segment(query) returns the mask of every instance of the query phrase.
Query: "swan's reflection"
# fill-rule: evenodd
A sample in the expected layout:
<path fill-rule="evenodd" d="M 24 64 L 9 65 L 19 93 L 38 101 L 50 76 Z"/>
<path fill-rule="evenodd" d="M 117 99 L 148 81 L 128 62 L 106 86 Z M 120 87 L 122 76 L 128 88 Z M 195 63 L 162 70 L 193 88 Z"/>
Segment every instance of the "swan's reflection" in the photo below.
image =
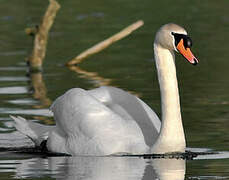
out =
<path fill-rule="evenodd" d="M 27 160 L 22 160 L 17 164 L 16 177 L 24 178 L 28 178 L 46 176 L 50 176 L 53 178 L 71 180 L 75 179 L 100 180 L 125 180 L 129 179 L 134 180 L 157 180 L 180 180 L 184 179 L 185 173 L 185 160 L 179 159 L 160 159 L 146 160 L 141 158 L 125 157 L 51 157 L 46 159 L 38 158 L 34 158 Z"/>
<path fill-rule="evenodd" d="M 150 162 L 150 165 L 147 166 L 145 170 L 145 175 L 148 176 L 142 179 L 144 180 L 152 179 L 167 180 L 184 180 L 185 174 L 185 160 L 181 159 L 155 159 Z M 150 176 L 150 172 L 147 172 L 149 168 L 153 168 L 155 172 L 156 173 L 152 174 L 153 171 L 151 171 L 152 176 L 151 174 Z"/>

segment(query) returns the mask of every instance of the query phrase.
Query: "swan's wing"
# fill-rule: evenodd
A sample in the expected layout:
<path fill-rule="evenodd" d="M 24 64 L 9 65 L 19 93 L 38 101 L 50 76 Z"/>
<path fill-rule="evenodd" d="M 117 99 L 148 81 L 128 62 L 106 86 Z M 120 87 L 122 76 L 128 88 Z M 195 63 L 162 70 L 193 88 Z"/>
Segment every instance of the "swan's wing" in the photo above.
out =
<path fill-rule="evenodd" d="M 129 119 L 136 121 L 136 122 L 140 128 L 144 136 L 146 144 L 150 147 L 155 141 L 156 140 L 160 130 L 161 122 L 155 112 L 146 104 L 141 100 L 135 96 L 118 88 L 104 86 L 93 90 L 90 90 L 89 93 L 108 107 L 113 111 L 120 115 L 124 119 L 128 120 Z"/>
<path fill-rule="evenodd" d="M 108 107 L 102 103 L 98 99 L 93 96 L 89 92 L 79 88 L 75 88 L 68 91 L 63 95 L 56 99 L 51 108 L 54 114 L 54 118 L 56 122 L 57 127 L 65 134 L 61 135 L 67 137 L 67 148 L 71 151 L 70 154 L 110 154 L 120 152 L 145 152 L 147 147 L 145 143 L 143 135 L 139 127 L 136 122 L 131 119 L 125 119 Z"/>

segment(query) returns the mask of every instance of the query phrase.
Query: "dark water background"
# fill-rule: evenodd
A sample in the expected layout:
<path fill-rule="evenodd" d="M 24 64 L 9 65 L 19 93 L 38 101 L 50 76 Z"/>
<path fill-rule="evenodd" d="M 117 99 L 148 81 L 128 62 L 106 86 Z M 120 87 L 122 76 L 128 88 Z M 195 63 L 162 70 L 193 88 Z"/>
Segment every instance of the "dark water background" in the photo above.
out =
<path fill-rule="evenodd" d="M 143 0 L 98 0 L 90 1 L 60 0 L 61 8 L 50 33 L 43 73 L 27 77 L 27 69 L 25 61 L 32 49 L 32 39 L 25 34 L 25 28 L 39 23 L 49 1 L 32 0 L 0 0 L 0 132 L 0 143 L 3 138 L 2 133 L 8 133 L 15 132 L 8 114 L 20 114 L 27 119 L 35 119 L 44 124 L 54 124 L 53 119 L 46 115 L 46 111 L 52 101 L 69 89 L 75 87 L 90 89 L 103 85 L 109 85 L 119 87 L 138 95 L 160 115 L 160 96 L 153 56 L 152 45 L 155 33 L 160 26 L 166 23 L 173 22 L 185 27 L 193 41 L 193 51 L 200 61 L 199 65 L 195 67 L 190 65 L 180 56 L 176 55 L 177 74 L 179 82 L 183 121 L 188 147 L 208 148 L 218 151 L 229 151 L 229 145 L 229 63 L 229 19 L 229 0 L 195 0 L 191 1 L 185 0 L 165 0 L 161 1 Z M 30 157 L 0 153 L 0 179 L 24 178 L 51 179 L 114 179 L 117 172 L 117 179 L 154 179 L 154 175 L 150 169 L 157 169 L 151 161 L 139 159 L 130 160 L 104 160 L 68 158 L 48 158 Z M 66 62 L 87 48 L 119 31 L 123 28 L 140 19 L 144 20 L 145 25 L 126 38 L 84 61 L 77 70 L 71 70 L 64 66 Z M 216 179 L 229 177 L 229 159 L 217 159 L 211 160 L 207 159 L 203 160 L 187 161 L 185 174 L 187 179 Z M 32 86 L 37 83 L 42 89 L 41 93 L 36 94 Z M 118 173 L 124 175 L 119 178 Z M 131 165 L 133 160 L 136 166 Z M 74 169 L 78 173 L 73 173 Z"/>

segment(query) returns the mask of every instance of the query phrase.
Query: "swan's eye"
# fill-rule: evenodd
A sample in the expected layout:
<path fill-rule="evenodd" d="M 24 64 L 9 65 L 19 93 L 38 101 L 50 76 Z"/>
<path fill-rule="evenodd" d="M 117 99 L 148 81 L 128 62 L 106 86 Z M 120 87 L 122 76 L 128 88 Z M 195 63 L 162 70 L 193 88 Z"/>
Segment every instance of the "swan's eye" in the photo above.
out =
<path fill-rule="evenodd" d="M 190 48 L 192 45 L 192 41 L 190 37 L 186 36 L 186 38 L 184 38 L 184 47 L 186 48 Z"/>
<path fill-rule="evenodd" d="M 181 40 L 182 39 L 183 39 L 183 43 L 185 48 L 190 48 L 192 45 L 192 41 L 190 37 L 186 35 L 182 34 L 178 34 L 178 33 L 171 32 L 171 33 L 174 37 L 175 41 L 175 45 L 176 47 Z"/>

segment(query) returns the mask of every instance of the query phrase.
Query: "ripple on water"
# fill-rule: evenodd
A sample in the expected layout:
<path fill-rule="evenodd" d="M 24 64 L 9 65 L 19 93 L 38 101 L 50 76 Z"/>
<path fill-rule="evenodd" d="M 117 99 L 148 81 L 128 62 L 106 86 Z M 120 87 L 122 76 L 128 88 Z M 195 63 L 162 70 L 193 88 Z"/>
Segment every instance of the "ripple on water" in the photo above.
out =
<path fill-rule="evenodd" d="M 39 104 L 39 101 L 36 100 L 31 98 L 32 99 L 28 98 L 23 98 L 25 99 L 20 99 L 10 100 L 6 101 L 12 104 L 23 105 L 35 105 Z"/>
<path fill-rule="evenodd" d="M 11 133 L 0 133 L 0 149 L 7 148 L 13 148 L 18 147 L 16 148 L 27 147 L 33 147 L 34 145 L 32 141 L 27 137 L 21 133 L 17 131 L 15 131 Z M 1 164 L 1 159 L 0 162 Z M 8 157 L 10 157 L 9 155 Z"/>
<path fill-rule="evenodd" d="M 0 71 L 25 71 L 29 68 L 26 66 L 22 67 L 14 66 L 16 67 L 11 66 L 9 67 L 0 67 Z"/>
<path fill-rule="evenodd" d="M 16 81 L 18 82 L 19 81 L 29 81 L 29 78 L 27 77 L 21 76 L 23 77 L 8 77 L 10 76 L 5 77 L 1 76 L 0 79 L 0 81 L 10 81 L 8 82 L 13 81 L 13 82 Z"/>
<path fill-rule="evenodd" d="M 14 115 L 12 114 L 25 115 L 36 115 L 41 116 L 52 117 L 53 115 L 53 113 L 48 109 L 10 109 L 0 108 L 0 113 L 3 114 L 9 114 Z"/>
<path fill-rule="evenodd" d="M 192 177 L 187 178 L 190 180 L 215 180 L 228 179 L 228 177 L 218 176 L 194 176 Z"/>
<path fill-rule="evenodd" d="M 195 158 L 194 159 L 198 160 L 202 160 L 206 159 L 204 160 L 215 159 L 228 159 L 229 157 L 229 152 L 227 151 L 218 151 L 220 152 L 215 152 L 214 154 L 214 152 L 211 154 L 207 154 L 199 155 Z"/>
<path fill-rule="evenodd" d="M 11 51 L 7 52 L 0 52 L 0 56 L 10 56 L 21 55 L 25 55 L 26 53 L 26 51 Z"/>
<path fill-rule="evenodd" d="M 16 86 L 12 87 L 1 87 L 0 90 L 0 94 L 25 94 L 29 93 L 28 88 L 25 86 Z"/>

